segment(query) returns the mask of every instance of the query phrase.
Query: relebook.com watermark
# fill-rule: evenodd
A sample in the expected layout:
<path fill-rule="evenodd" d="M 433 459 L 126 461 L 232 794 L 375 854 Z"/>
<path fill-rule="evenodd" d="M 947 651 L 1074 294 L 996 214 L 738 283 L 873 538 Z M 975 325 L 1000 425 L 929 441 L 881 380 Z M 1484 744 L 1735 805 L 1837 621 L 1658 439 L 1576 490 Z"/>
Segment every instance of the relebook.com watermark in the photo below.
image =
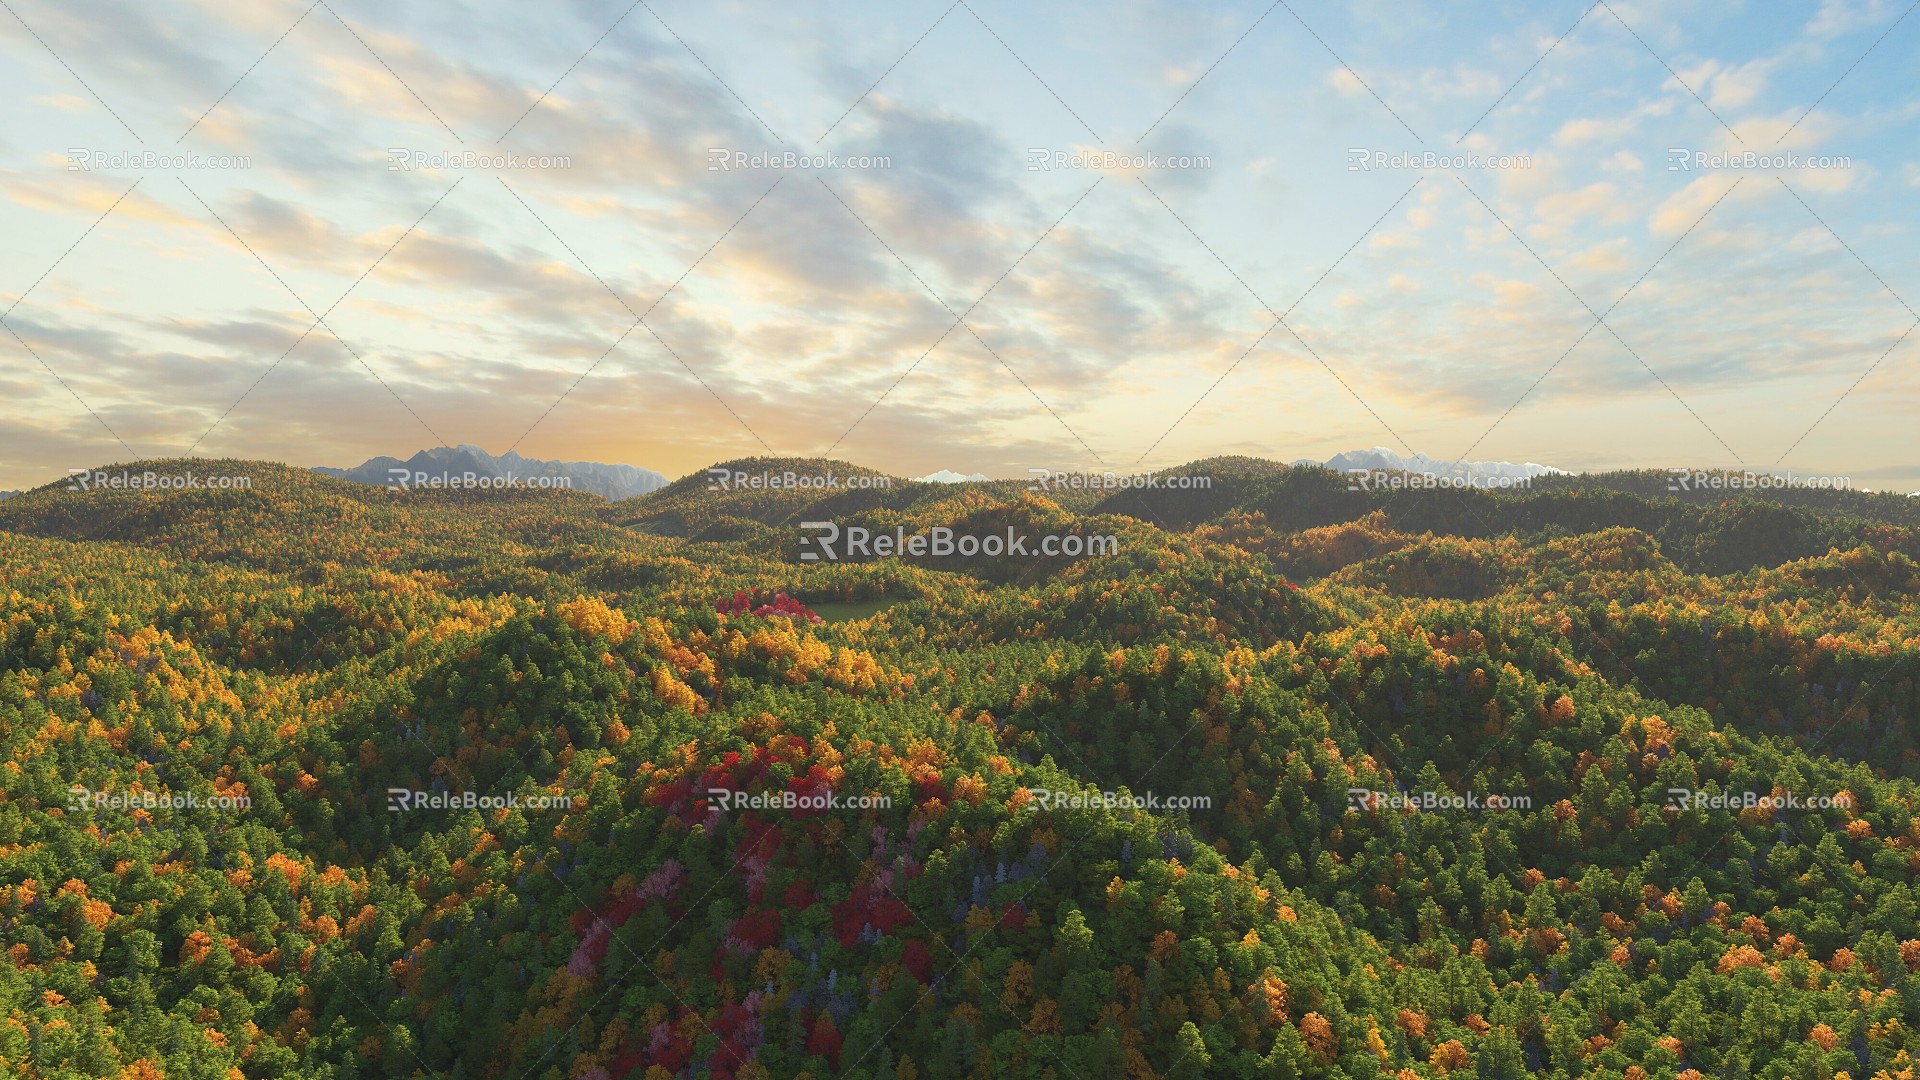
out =
<path fill-rule="evenodd" d="M 1116 171 L 1120 172 L 1211 169 L 1211 157 L 1203 155 L 1162 155 L 1155 153 L 1124 154 L 1111 151 L 1066 150 L 1034 147 L 1027 150 L 1027 171 Z"/>
<path fill-rule="evenodd" d="M 251 157 L 244 155 L 208 155 L 192 152 L 167 154 L 149 150 L 117 152 L 86 148 L 70 148 L 66 151 L 69 161 L 66 171 L 122 170 L 171 172 L 247 170 L 251 168 Z"/>
<path fill-rule="evenodd" d="M 1414 792 L 1386 791 L 1355 787 L 1348 789 L 1350 807 L 1356 810 L 1481 811 L 1524 810 L 1532 808 L 1532 797 L 1527 795 L 1482 794 L 1470 791 L 1463 793 L 1430 790 Z"/>
<path fill-rule="evenodd" d="M 1526 490 L 1532 487 L 1532 477 L 1503 475 L 1479 476 L 1467 474 L 1439 474 L 1432 472 L 1413 473 L 1396 471 L 1358 468 L 1348 470 L 1351 480 L 1347 491 L 1379 491 L 1461 489 L 1492 490 Z"/>
<path fill-rule="evenodd" d="M 569 490 L 573 487 L 572 477 L 557 476 L 520 477 L 510 472 L 499 476 L 481 474 L 471 471 L 456 474 L 447 472 L 431 473 L 396 467 L 389 470 L 390 479 L 386 489 L 390 492 L 402 492 L 412 490 Z"/>
<path fill-rule="evenodd" d="M 1741 152 L 1716 151 L 1688 148 L 1668 148 L 1667 171 L 1703 171 L 1733 170 L 1773 172 L 1807 170 L 1851 170 L 1851 157 L 1825 155 L 1803 156 L 1795 152 L 1765 153 L 1750 150 Z"/>
<path fill-rule="evenodd" d="M 1120 541 L 1112 534 L 1085 537 L 1074 534 L 1049 534 L 1036 538 L 1018 532 L 1010 525 L 1003 534 L 957 533 L 946 526 L 908 535 L 903 526 L 887 532 L 823 521 L 806 521 L 800 525 L 818 535 L 802 536 L 802 544 L 818 550 L 805 550 L 800 553 L 801 562 L 837 561 L 844 555 L 870 558 L 929 557 L 1010 557 L 1031 558 L 1108 556 L 1118 554 Z"/>
<path fill-rule="evenodd" d="M 1845 793 L 1828 796 L 1809 796 L 1804 798 L 1793 792 L 1778 792 L 1760 793 L 1752 791 L 1735 792 L 1677 788 L 1668 788 L 1667 808 L 1678 810 L 1730 810 L 1853 809 L 1853 799 Z"/>
<path fill-rule="evenodd" d="M 891 169 L 891 156 L 857 155 L 843 157 L 836 153 L 806 155 L 791 151 L 749 151 L 740 149 L 715 147 L 708 149 L 707 171 L 827 171 Z"/>
<path fill-rule="evenodd" d="M 1063 790 L 1028 788 L 1032 804 L 1043 810 L 1078 809 L 1130 809 L 1152 811 L 1173 811 L 1191 809 L 1211 809 L 1213 797 L 1204 795 L 1178 795 L 1164 796 L 1152 791 L 1137 795 L 1129 792 Z"/>
<path fill-rule="evenodd" d="M 456 150 L 437 152 L 414 148 L 389 147 L 386 151 L 390 158 L 388 171 L 441 170 L 536 170 L 567 169 L 571 167 L 571 156 L 525 155 L 514 153 L 485 154 L 469 150 Z"/>
<path fill-rule="evenodd" d="M 1448 155 L 1432 151 L 1414 152 L 1396 152 L 1367 148 L 1348 148 L 1348 171 L 1406 171 L 1515 170 L 1532 168 L 1532 158 L 1527 155 L 1486 155 L 1470 152 Z"/>
<path fill-rule="evenodd" d="M 250 809 L 251 797 L 244 795 L 206 795 L 196 792 L 123 791 L 119 792 L 95 791 L 80 785 L 74 785 L 68 788 L 69 799 L 68 808 L 74 812 L 86 810 L 215 810 Z"/>
<path fill-rule="evenodd" d="M 755 793 L 722 788 L 707 789 L 710 805 L 721 812 L 742 811 L 815 812 L 833 810 L 889 809 L 892 805 L 891 797 L 879 794 L 844 797 L 833 791 L 804 793 L 788 790 Z"/>
<path fill-rule="evenodd" d="M 708 469 L 710 477 L 707 491 L 814 490 L 882 490 L 892 488 L 892 478 L 882 475 L 859 475 L 841 476 L 830 471 L 823 474 L 804 474 L 791 470 L 779 473 L 765 471 L 755 474 L 718 467 Z"/>
<path fill-rule="evenodd" d="M 387 807 L 390 812 L 404 812 L 420 810 L 520 810 L 571 809 L 572 795 L 540 795 L 524 796 L 514 791 L 501 795 L 485 795 L 471 791 L 428 791 L 399 788 L 387 788 Z"/>
<path fill-rule="evenodd" d="M 1026 490 L 1043 493 L 1072 491 L 1129 490 L 1207 490 L 1213 487 L 1211 476 L 1199 475 L 1162 476 L 1156 473 L 1122 475 L 1111 472 L 1098 473 L 1040 468 L 1028 468 L 1035 477 Z"/>
<path fill-rule="evenodd" d="M 1852 488 L 1851 478 L 1844 476 L 1761 473 L 1751 471 L 1703 470 L 1670 468 L 1668 490 L 1673 492 L 1759 490 L 1848 490 Z"/>
<path fill-rule="evenodd" d="M 138 473 L 123 470 L 116 473 L 102 470 L 68 469 L 71 481 L 66 490 L 77 492 L 100 490 L 159 491 L 209 490 L 251 490 L 252 478 L 244 476 L 202 476 L 190 472 L 182 474 L 163 474 L 150 470 Z"/>

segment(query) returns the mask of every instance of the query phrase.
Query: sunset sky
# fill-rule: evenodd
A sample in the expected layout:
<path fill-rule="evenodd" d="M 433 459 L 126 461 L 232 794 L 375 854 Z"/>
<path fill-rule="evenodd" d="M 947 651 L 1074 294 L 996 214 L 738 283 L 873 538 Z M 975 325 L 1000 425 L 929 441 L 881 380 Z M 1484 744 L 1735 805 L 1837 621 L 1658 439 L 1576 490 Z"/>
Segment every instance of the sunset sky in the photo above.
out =
<path fill-rule="evenodd" d="M 1366 447 L 1591 469 L 1726 466 L 1848 476 L 1860 487 L 1920 490 L 1920 312 L 1920 16 L 1908 2 L 1444 2 L 762 3 L 615 0 L 535 5 L 7 0 L 0 32 L 0 489 L 39 486 L 80 467 L 190 453 L 341 466 L 443 444 L 644 466 L 673 476 L 746 455 L 826 455 L 897 473 L 1163 468 L 1219 453 L 1292 460 Z M 865 169 L 710 168 L 712 149 L 886 159 Z M 396 168 L 390 150 L 565 158 L 564 168 Z M 1204 159 L 1188 168 L 1033 169 L 1033 150 Z M 1784 168 L 1670 168 L 1672 149 L 1845 160 Z M 250 158 L 243 167 L 76 166 L 72 152 Z M 1353 170 L 1354 151 L 1519 161 Z"/>

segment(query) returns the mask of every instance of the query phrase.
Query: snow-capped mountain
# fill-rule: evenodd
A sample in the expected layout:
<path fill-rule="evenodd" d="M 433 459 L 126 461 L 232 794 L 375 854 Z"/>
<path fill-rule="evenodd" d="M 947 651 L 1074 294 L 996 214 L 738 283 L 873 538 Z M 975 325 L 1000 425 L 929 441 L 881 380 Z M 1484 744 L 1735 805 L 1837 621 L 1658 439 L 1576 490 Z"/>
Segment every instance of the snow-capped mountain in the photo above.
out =
<path fill-rule="evenodd" d="M 1293 465 L 1318 465 L 1339 472 L 1354 470 L 1401 472 L 1442 477 L 1460 477 L 1478 481 L 1535 477 L 1543 475 L 1569 475 L 1568 470 L 1534 463 L 1514 463 L 1502 461 L 1452 461 L 1431 458 L 1424 454 L 1402 455 L 1388 448 L 1376 446 L 1370 449 L 1344 452 L 1324 461 L 1301 459 L 1293 461 Z"/>

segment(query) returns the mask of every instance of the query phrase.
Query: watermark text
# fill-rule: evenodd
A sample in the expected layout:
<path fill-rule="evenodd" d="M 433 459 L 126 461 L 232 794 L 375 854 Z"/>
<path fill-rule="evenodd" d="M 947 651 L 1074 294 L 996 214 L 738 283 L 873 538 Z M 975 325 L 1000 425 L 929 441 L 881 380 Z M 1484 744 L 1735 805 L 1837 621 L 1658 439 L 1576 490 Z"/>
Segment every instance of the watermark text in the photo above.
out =
<path fill-rule="evenodd" d="M 1532 799 L 1529 795 L 1480 794 L 1476 792 L 1426 791 L 1413 792 L 1385 791 L 1355 787 L 1348 789 L 1349 803 L 1354 810 L 1485 811 L 1522 810 L 1531 809 Z"/>
<path fill-rule="evenodd" d="M 125 471 L 115 473 L 82 469 L 69 469 L 71 481 L 66 490 L 79 492 L 99 490 L 168 491 L 199 490 L 252 490 L 251 478 L 244 476 L 201 476 L 190 472 L 177 475 L 160 474 L 150 470 L 140 473 Z"/>
<path fill-rule="evenodd" d="M 539 795 L 523 796 L 516 792 L 499 795 L 485 795 L 474 792 L 428 791 L 400 788 L 387 788 L 387 807 L 390 812 L 405 812 L 419 810 L 516 810 L 571 809 L 572 795 Z"/>
<path fill-rule="evenodd" d="M 831 472 L 823 474 L 800 474 L 790 470 L 781 473 L 763 472 L 755 474 L 718 467 L 708 469 L 710 479 L 707 491 L 812 490 L 882 490 L 892 488 L 892 478 L 884 475 L 858 475 L 840 476 Z"/>
<path fill-rule="evenodd" d="M 560 476 L 519 477 L 511 472 L 497 476 L 480 474 L 470 471 L 458 474 L 450 473 L 431 473 L 396 467 L 389 470 L 390 479 L 386 489 L 390 492 L 400 492 L 412 490 L 571 490 L 572 477 Z"/>
<path fill-rule="evenodd" d="M 1043 810 L 1078 809 L 1128 809 L 1158 811 L 1174 811 L 1190 809 L 1210 809 L 1213 804 L 1212 797 L 1203 795 L 1164 796 L 1152 791 L 1138 795 L 1128 792 L 1060 790 L 1029 788 L 1033 804 Z"/>
<path fill-rule="evenodd" d="M 149 150 L 118 152 L 87 148 L 70 148 L 66 151 L 69 162 L 66 171 L 125 170 L 177 172 L 242 170 L 251 168 L 251 157 L 244 155 L 207 155 L 194 152 L 184 152 L 169 154 Z"/>
<path fill-rule="evenodd" d="M 845 809 L 858 810 L 891 808 L 891 797 L 879 794 L 842 797 L 839 793 L 831 791 L 804 793 L 788 790 L 755 793 L 722 788 L 707 789 L 710 804 L 721 812 L 745 810 L 761 811 L 810 812 Z"/>
<path fill-rule="evenodd" d="M 206 795 L 196 792 L 159 792 L 155 791 L 123 792 L 94 791 L 79 784 L 68 788 L 69 799 L 68 808 L 74 812 L 92 809 L 121 810 L 210 810 L 249 809 L 251 805 L 250 795 Z"/>
<path fill-rule="evenodd" d="M 537 170 L 566 169 L 571 167 L 571 156 L 525 155 L 511 152 L 492 154 L 485 154 L 470 150 L 430 151 L 413 148 L 389 147 L 386 151 L 390 158 L 388 171 L 441 170 Z"/>
<path fill-rule="evenodd" d="M 1668 149 L 1667 171 L 1689 171 L 1744 170 L 1776 172 L 1794 170 L 1851 170 L 1851 156 L 1805 156 L 1792 152 L 1769 154 L 1750 150 L 1741 152 L 1715 151 L 1676 147 Z"/>
<path fill-rule="evenodd" d="M 1353 147 L 1347 150 L 1349 171 L 1407 171 L 1514 170 L 1532 168 L 1532 158 L 1527 155 L 1486 155 L 1470 152 L 1449 155 L 1432 151 L 1414 152 L 1390 152 L 1385 150 Z"/>
<path fill-rule="evenodd" d="M 947 526 L 909 535 L 902 526 L 887 532 L 823 521 L 801 522 L 801 526 L 817 535 L 802 536 L 802 543 L 818 550 L 801 551 L 801 561 L 838 561 L 843 555 L 872 558 L 927 557 L 1065 557 L 1072 558 L 1117 555 L 1120 543 L 1114 534 L 1085 537 L 1073 534 L 1047 534 L 1036 539 L 1017 532 L 1010 525 L 1004 534 L 981 535 L 970 533 L 957 534 Z"/>
<path fill-rule="evenodd" d="M 1347 491 L 1379 491 L 1455 489 L 1501 490 L 1524 490 L 1532 487 L 1532 478 L 1528 476 L 1418 473 L 1357 468 L 1348 470 L 1351 479 Z"/>
<path fill-rule="evenodd" d="M 1804 475 L 1789 472 L 1782 474 L 1724 470 L 1697 470 L 1673 467 L 1669 472 L 1668 490 L 1676 492 L 1748 490 L 1849 490 L 1852 486 L 1851 478 L 1846 476 Z"/>
<path fill-rule="evenodd" d="M 1068 471 L 1029 467 L 1028 472 L 1036 476 L 1027 489 L 1034 492 L 1055 492 L 1093 490 L 1206 490 L 1212 487 L 1212 477 L 1191 475 L 1164 476 L 1154 473 L 1122 475 L 1111 472 L 1100 473 Z"/>
<path fill-rule="evenodd" d="M 1153 152 L 1126 154 L 1103 150 L 1065 150 L 1034 147 L 1027 150 L 1027 171 L 1105 171 L 1122 172 L 1211 169 L 1211 157 L 1204 155 L 1161 155 Z"/>
<path fill-rule="evenodd" d="M 754 151 L 715 147 L 708 150 L 708 171 L 756 171 L 773 170 L 796 171 L 826 171 L 891 169 L 890 156 L 859 155 L 843 156 L 831 152 L 812 155 L 801 154 L 793 151 Z"/>
<path fill-rule="evenodd" d="M 1802 797 L 1792 792 L 1715 792 L 1696 789 L 1668 788 L 1667 808 L 1678 810 L 1723 810 L 1851 809 L 1854 801 L 1846 794 Z"/>

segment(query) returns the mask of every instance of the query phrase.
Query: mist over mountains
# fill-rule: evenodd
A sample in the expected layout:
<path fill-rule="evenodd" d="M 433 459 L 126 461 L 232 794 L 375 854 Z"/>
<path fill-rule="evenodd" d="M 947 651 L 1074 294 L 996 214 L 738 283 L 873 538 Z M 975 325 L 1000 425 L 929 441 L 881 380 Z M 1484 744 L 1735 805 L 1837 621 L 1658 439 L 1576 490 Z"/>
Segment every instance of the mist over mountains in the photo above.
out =
<path fill-rule="evenodd" d="M 669 479 L 658 472 L 625 464 L 550 461 L 525 457 L 511 451 L 497 457 L 472 444 L 421 451 L 404 461 L 388 456 L 375 457 L 349 470 L 318 466 L 312 471 L 348 481 L 385 486 L 392 484 L 399 470 L 436 477 L 463 477 L 469 472 L 480 478 L 515 481 L 546 478 L 566 478 L 571 489 L 599 495 L 613 502 L 645 494 L 666 486 Z"/>

